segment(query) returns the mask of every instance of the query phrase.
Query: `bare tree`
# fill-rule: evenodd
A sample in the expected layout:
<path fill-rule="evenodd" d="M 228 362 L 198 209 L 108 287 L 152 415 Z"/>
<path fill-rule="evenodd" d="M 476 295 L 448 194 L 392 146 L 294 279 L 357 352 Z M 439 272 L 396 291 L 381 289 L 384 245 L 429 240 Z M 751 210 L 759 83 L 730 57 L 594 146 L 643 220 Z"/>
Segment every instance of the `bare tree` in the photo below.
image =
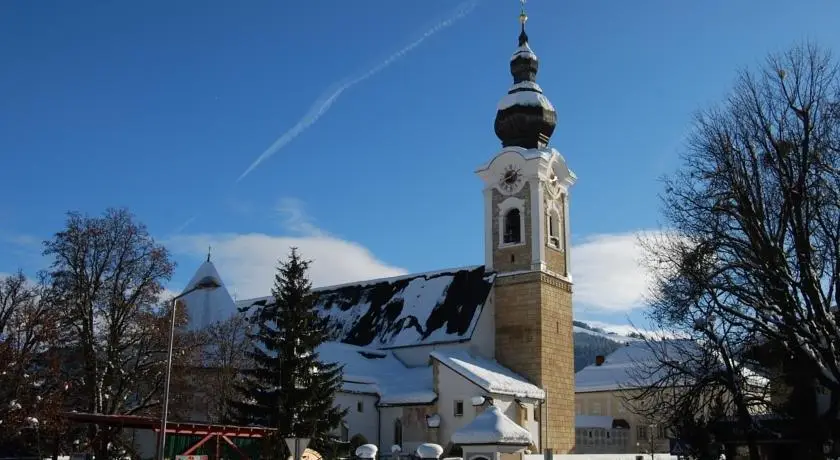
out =
<path fill-rule="evenodd" d="M 683 441 L 697 458 L 717 459 L 720 451 L 709 431 L 713 424 L 731 419 L 735 421 L 738 433 L 744 437 L 752 460 L 760 459 L 756 437 L 762 428 L 755 423 L 753 413 L 765 411 L 769 401 L 769 390 L 766 377 L 753 371 L 754 363 L 748 359 L 750 339 L 739 326 L 705 313 L 704 305 L 694 305 L 689 309 L 683 308 L 685 316 L 663 319 L 659 315 L 669 315 L 675 308 L 669 297 L 662 295 L 653 299 L 649 314 L 659 328 L 668 327 L 669 335 L 680 335 L 679 339 L 666 339 L 660 336 L 646 338 L 643 346 L 646 353 L 645 359 L 641 359 L 629 370 L 633 391 L 624 392 L 626 404 L 636 413 L 669 429 L 672 436 Z"/>
<path fill-rule="evenodd" d="M 49 293 L 45 284 L 39 281 L 33 283 L 20 272 L 0 279 L 0 402 L 0 449 L 7 453 L 32 454 L 38 453 L 56 455 L 67 429 L 61 415 L 68 389 L 62 376 L 61 359 L 54 352 L 59 336 L 57 327 L 58 311 L 50 306 L 48 299 Z"/>
<path fill-rule="evenodd" d="M 840 329 L 835 311 L 840 300 L 840 74 L 830 55 L 810 43 L 770 57 L 759 72 L 742 71 L 730 96 L 719 106 L 698 114 L 679 172 L 665 180 L 664 215 L 674 237 L 647 246 L 652 261 L 670 268 L 658 271 L 654 296 L 666 296 L 670 319 L 712 312 L 723 327 L 736 329 L 739 339 L 776 344 L 801 375 L 800 381 L 812 381 L 828 389 L 832 398 L 825 414 L 810 413 L 797 424 L 805 446 L 797 458 L 819 458 L 828 427 L 818 417 L 836 418 L 840 404 Z"/>
<path fill-rule="evenodd" d="M 246 334 L 250 324 L 244 313 L 239 313 L 226 320 L 213 324 L 203 331 L 204 337 L 202 351 L 198 357 L 199 361 L 192 367 L 192 373 L 196 375 L 199 384 L 194 390 L 194 396 L 201 401 L 197 406 L 204 408 L 203 418 L 215 423 L 228 423 L 232 420 L 231 401 L 238 397 L 237 386 L 240 381 L 241 371 L 248 366 L 247 352 L 252 345 Z"/>
<path fill-rule="evenodd" d="M 90 217 L 75 213 L 68 214 L 66 227 L 45 243 L 44 255 L 54 258 L 49 271 L 53 303 L 64 312 L 61 321 L 68 361 L 77 400 L 73 402 L 76 410 L 102 414 L 141 414 L 159 405 L 161 384 L 163 379 L 168 323 L 167 311 L 157 307 L 164 283 L 173 273 L 173 265 L 165 248 L 155 242 L 142 224 L 136 222 L 127 210 L 109 209 L 100 217 Z M 88 431 L 88 440 L 97 458 L 110 458 L 110 452 L 119 447 L 119 427 L 91 426 Z"/>

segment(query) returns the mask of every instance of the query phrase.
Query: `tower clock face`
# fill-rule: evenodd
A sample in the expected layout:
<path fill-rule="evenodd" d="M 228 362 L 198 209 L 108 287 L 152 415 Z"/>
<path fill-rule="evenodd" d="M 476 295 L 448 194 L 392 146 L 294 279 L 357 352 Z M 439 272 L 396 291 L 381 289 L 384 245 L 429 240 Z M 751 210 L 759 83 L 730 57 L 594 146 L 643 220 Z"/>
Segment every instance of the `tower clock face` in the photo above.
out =
<path fill-rule="evenodd" d="M 499 185 L 502 190 L 507 193 L 511 193 L 518 188 L 522 181 L 522 175 L 520 169 L 513 165 L 509 165 L 502 174 Z"/>

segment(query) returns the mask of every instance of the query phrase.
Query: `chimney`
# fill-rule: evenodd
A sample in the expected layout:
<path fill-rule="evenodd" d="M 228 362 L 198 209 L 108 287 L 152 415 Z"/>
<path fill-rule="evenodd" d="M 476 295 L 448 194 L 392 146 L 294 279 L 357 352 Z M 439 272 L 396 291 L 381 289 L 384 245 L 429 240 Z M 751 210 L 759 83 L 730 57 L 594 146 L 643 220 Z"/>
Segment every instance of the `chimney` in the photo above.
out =
<path fill-rule="evenodd" d="M 603 355 L 597 355 L 595 359 L 595 362 L 596 366 L 600 366 L 604 363 L 605 359 L 605 356 Z"/>

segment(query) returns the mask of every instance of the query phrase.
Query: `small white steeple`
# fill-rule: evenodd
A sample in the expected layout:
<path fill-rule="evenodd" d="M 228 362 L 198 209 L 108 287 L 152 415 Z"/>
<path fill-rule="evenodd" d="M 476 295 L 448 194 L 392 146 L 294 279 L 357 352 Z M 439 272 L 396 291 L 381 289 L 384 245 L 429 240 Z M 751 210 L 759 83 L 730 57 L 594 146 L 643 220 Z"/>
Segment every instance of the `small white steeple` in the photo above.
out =
<path fill-rule="evenodd" d="M 217 322 L 229 319 L 236 313 L 235 303 L 211 260 L 210 250 L 208 249 L 207 259 L 198 269 L 183 291 L 187 291 L 203 280 L 210 278 L 221 286 L 210 290 L 198 290 L 191 293 L 179 300 L 180 305 L 185 305 L 189 316 L 188 330 L 193 331 L 205 328 Z"/>

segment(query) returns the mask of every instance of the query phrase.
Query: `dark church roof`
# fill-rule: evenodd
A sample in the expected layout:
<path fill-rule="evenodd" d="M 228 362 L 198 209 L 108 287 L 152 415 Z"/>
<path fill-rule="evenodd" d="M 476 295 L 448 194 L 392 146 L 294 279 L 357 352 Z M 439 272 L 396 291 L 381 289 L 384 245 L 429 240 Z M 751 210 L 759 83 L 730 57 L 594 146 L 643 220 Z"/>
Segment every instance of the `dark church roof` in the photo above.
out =
<path fill-rule="evenodd" d="M 520 14 L 521 28 L 518 47 L 510 61 L 510 70 L 514 83 L 507 94 L 498 104 L 494 127 L 497 135 L 504 147 L 516 146 L 529 149 L 546 147 L 556 127 L 556 111 L 548 99 L 544 96 L 541 88 L 536 82 L 536 77 L 539 67 L 538 59 L 529 46 L 525 25 L 527 16 L 524 11 Z"/>
<path fill-rule="evenodd" d="M 317 296 L 316 305 L 324 316 L 328 317 L 334 340 L 354 345 L 382 348 L 389 348 L 459 341 L 470 339 L 495 279 L 495 273 L 485 271 L 484 265 L 464 268 L 415 274 L 397 277 L 359 282 L 314 289 L 313 293 Z M 240 309 L 246 310 L 273 302 L 271 297 L 240 301 Z"/>

